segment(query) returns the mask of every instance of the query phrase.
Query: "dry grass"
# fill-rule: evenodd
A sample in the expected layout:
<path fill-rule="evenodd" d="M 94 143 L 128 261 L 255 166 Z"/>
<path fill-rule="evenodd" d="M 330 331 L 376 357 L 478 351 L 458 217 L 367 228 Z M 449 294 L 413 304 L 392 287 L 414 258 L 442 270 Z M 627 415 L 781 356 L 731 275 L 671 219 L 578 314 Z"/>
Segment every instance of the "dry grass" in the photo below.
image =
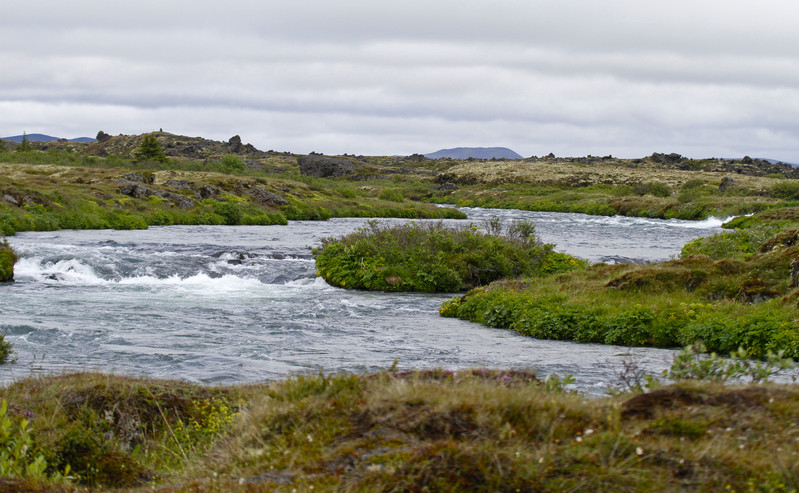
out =
<path fill-rule="evenodd" d="M 698 179 L 717 186 L 726 174 L 709 172 L 666 169 L 656 169 L 645 167 L 629 167 L 619 163 L 613 164 L 585 164 L 564 162 L 488 161 L 466 161 L 449 168 L 447 172 L 462 179 L 472 179 L 479 183 L 487 185 L 496 185 L 510 183 L 538 183 L 555 185 L 584 186 L 601 184 L 608 185 L 630 185 L 655 181 L 661 182 L 674 189 L 679 189 L 689 181 Z M 740 175 L 734 175 L 740 187 L 763 191 L 781 180 L 780 179 Z"/>

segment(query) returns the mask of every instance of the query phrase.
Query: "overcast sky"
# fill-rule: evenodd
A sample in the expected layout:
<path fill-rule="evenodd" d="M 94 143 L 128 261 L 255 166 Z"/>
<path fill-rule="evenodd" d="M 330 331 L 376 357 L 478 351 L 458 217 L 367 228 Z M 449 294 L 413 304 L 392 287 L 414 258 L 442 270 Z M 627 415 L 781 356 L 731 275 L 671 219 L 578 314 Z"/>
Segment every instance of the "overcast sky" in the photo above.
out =
<path fill-rule="evenodd" d="M 270 1 L 32 1 L 3 3 L 0 19 L 0 135 L 43 133 L 62 137 L 95 136 L 97 132 L 135 134 L 157 130 L 224 141 L 235 135 L 263 150 L 384 155 L 422 153 L 458 146 L 506 146 L 525 156 L 553 153 L 560 156 L 609 155 L 638 158 L 656 152 L 676 152 L 693 157 L 764 157 L 799 163 L 799 3 L 795 0 L 674 0 L 655 2 L 636 0 L 351 1 L 292 0 Z"/>

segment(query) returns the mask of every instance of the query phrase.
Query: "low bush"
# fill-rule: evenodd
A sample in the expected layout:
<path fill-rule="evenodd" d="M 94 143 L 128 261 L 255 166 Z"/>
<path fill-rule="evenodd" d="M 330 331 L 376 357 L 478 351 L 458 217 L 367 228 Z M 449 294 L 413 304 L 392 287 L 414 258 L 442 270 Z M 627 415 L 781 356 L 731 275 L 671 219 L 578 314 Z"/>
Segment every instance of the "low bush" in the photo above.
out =
<path fill-rule="evenodd" d="M 327 282 L 335 286 L 357 289 L 395 291 L 452 292 L 487 284 L 497 279 L 540 275 L 571 270 L 584 267 L 585 262 L 570 256 L 553 252 L 553 245 L 540 243 L 535 237 L 533 224 L 512 224 L 505 235 L 482 233 L 478 227 L 464 228 L 449 228 L 440 222 L 412 223 L 392 226 L 372 221 L 365 227 L 341 239 L 330 238 L 322 240 L 322 246 L 314 250 L 318 272 Z"/>

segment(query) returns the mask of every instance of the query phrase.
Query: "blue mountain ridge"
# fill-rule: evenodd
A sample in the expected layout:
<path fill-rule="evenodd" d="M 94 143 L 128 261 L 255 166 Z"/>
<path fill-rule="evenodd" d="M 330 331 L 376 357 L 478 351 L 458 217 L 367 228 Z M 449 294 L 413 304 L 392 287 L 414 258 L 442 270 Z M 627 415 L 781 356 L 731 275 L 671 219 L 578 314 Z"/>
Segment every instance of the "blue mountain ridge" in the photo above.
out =
<path fill-rule="evenodd" d="M 48 142 L 60 140 L 62 138 L 36 133 L 34 134 L 26 134 L 28 141 L 35 142 Z M 86 137 L 78 137 L 80 138 L 67 139 L 71 142 L 87 143 L 96 141 L 96 138 Z M 0 139 L 19 143 L 22 142 L 23 135 L 16 135 L 18 136 L 4 137 L 0 137 Z"/>
<path fill-rule="evenodd" d="M 457 159 L 466 159 L 470 158 L 485 159 L 490 159 L 494 158 L 501 159 L 521 159 L 523 157 L 510 149 L 503 147 L 457 147 L 459 148 L 444 149 L 431 153 L 424 154 L 424 156 L 430 159 L 452 158 Z"/>

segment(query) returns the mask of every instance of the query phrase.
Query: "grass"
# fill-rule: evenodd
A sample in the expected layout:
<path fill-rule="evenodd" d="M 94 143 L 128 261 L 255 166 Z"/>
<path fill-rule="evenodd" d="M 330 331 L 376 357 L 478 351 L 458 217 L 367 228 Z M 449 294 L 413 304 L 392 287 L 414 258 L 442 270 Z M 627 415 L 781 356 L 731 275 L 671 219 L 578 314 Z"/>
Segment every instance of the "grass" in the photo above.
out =
<path fill-rule="evenodd" d="M 565 254 L 554 252 L 553 245 L 540 243 L 534 235 L 534 224 L 524 221 L 513 223 L 503 232 L 499 219 L 487 223 L 485 232 L 476 226 L 457 228 L 444 226 L 441 222 L 388 225 L 373 221 L 357 231 L 342 238 L 323 238 L 322 245 L 313 251 L 318 272 L 329 284 L 343 288 L 393 291 L 455 292 L 487 284 L 502 277 L 537 276 L 585 267 L 585 262 Z"/>
<path fill-rule="evenodd" d="M 436 371 L 389 371 L 366 375 L 301 376 L 276 383 L 224 388 L 97 374 L 26 378 L 0 390 L 12 420 L 29 419 L 34 453 L 45 456 L 49 472 L 62 471 L 69 462 L 71 480 L 10 478 L 0 481 L 0 491 L 153 491 L 523 491 L 711 491 L 726 490 L 789 491 L 799 487 L 799 430 L 796 426 L 799 392 L 795 386 L 762 385 L 732 386 L 695 382 L 678 383 L 649 392 L 590 399 L 543 383 L 532 372 L 493 370 Z"/>

